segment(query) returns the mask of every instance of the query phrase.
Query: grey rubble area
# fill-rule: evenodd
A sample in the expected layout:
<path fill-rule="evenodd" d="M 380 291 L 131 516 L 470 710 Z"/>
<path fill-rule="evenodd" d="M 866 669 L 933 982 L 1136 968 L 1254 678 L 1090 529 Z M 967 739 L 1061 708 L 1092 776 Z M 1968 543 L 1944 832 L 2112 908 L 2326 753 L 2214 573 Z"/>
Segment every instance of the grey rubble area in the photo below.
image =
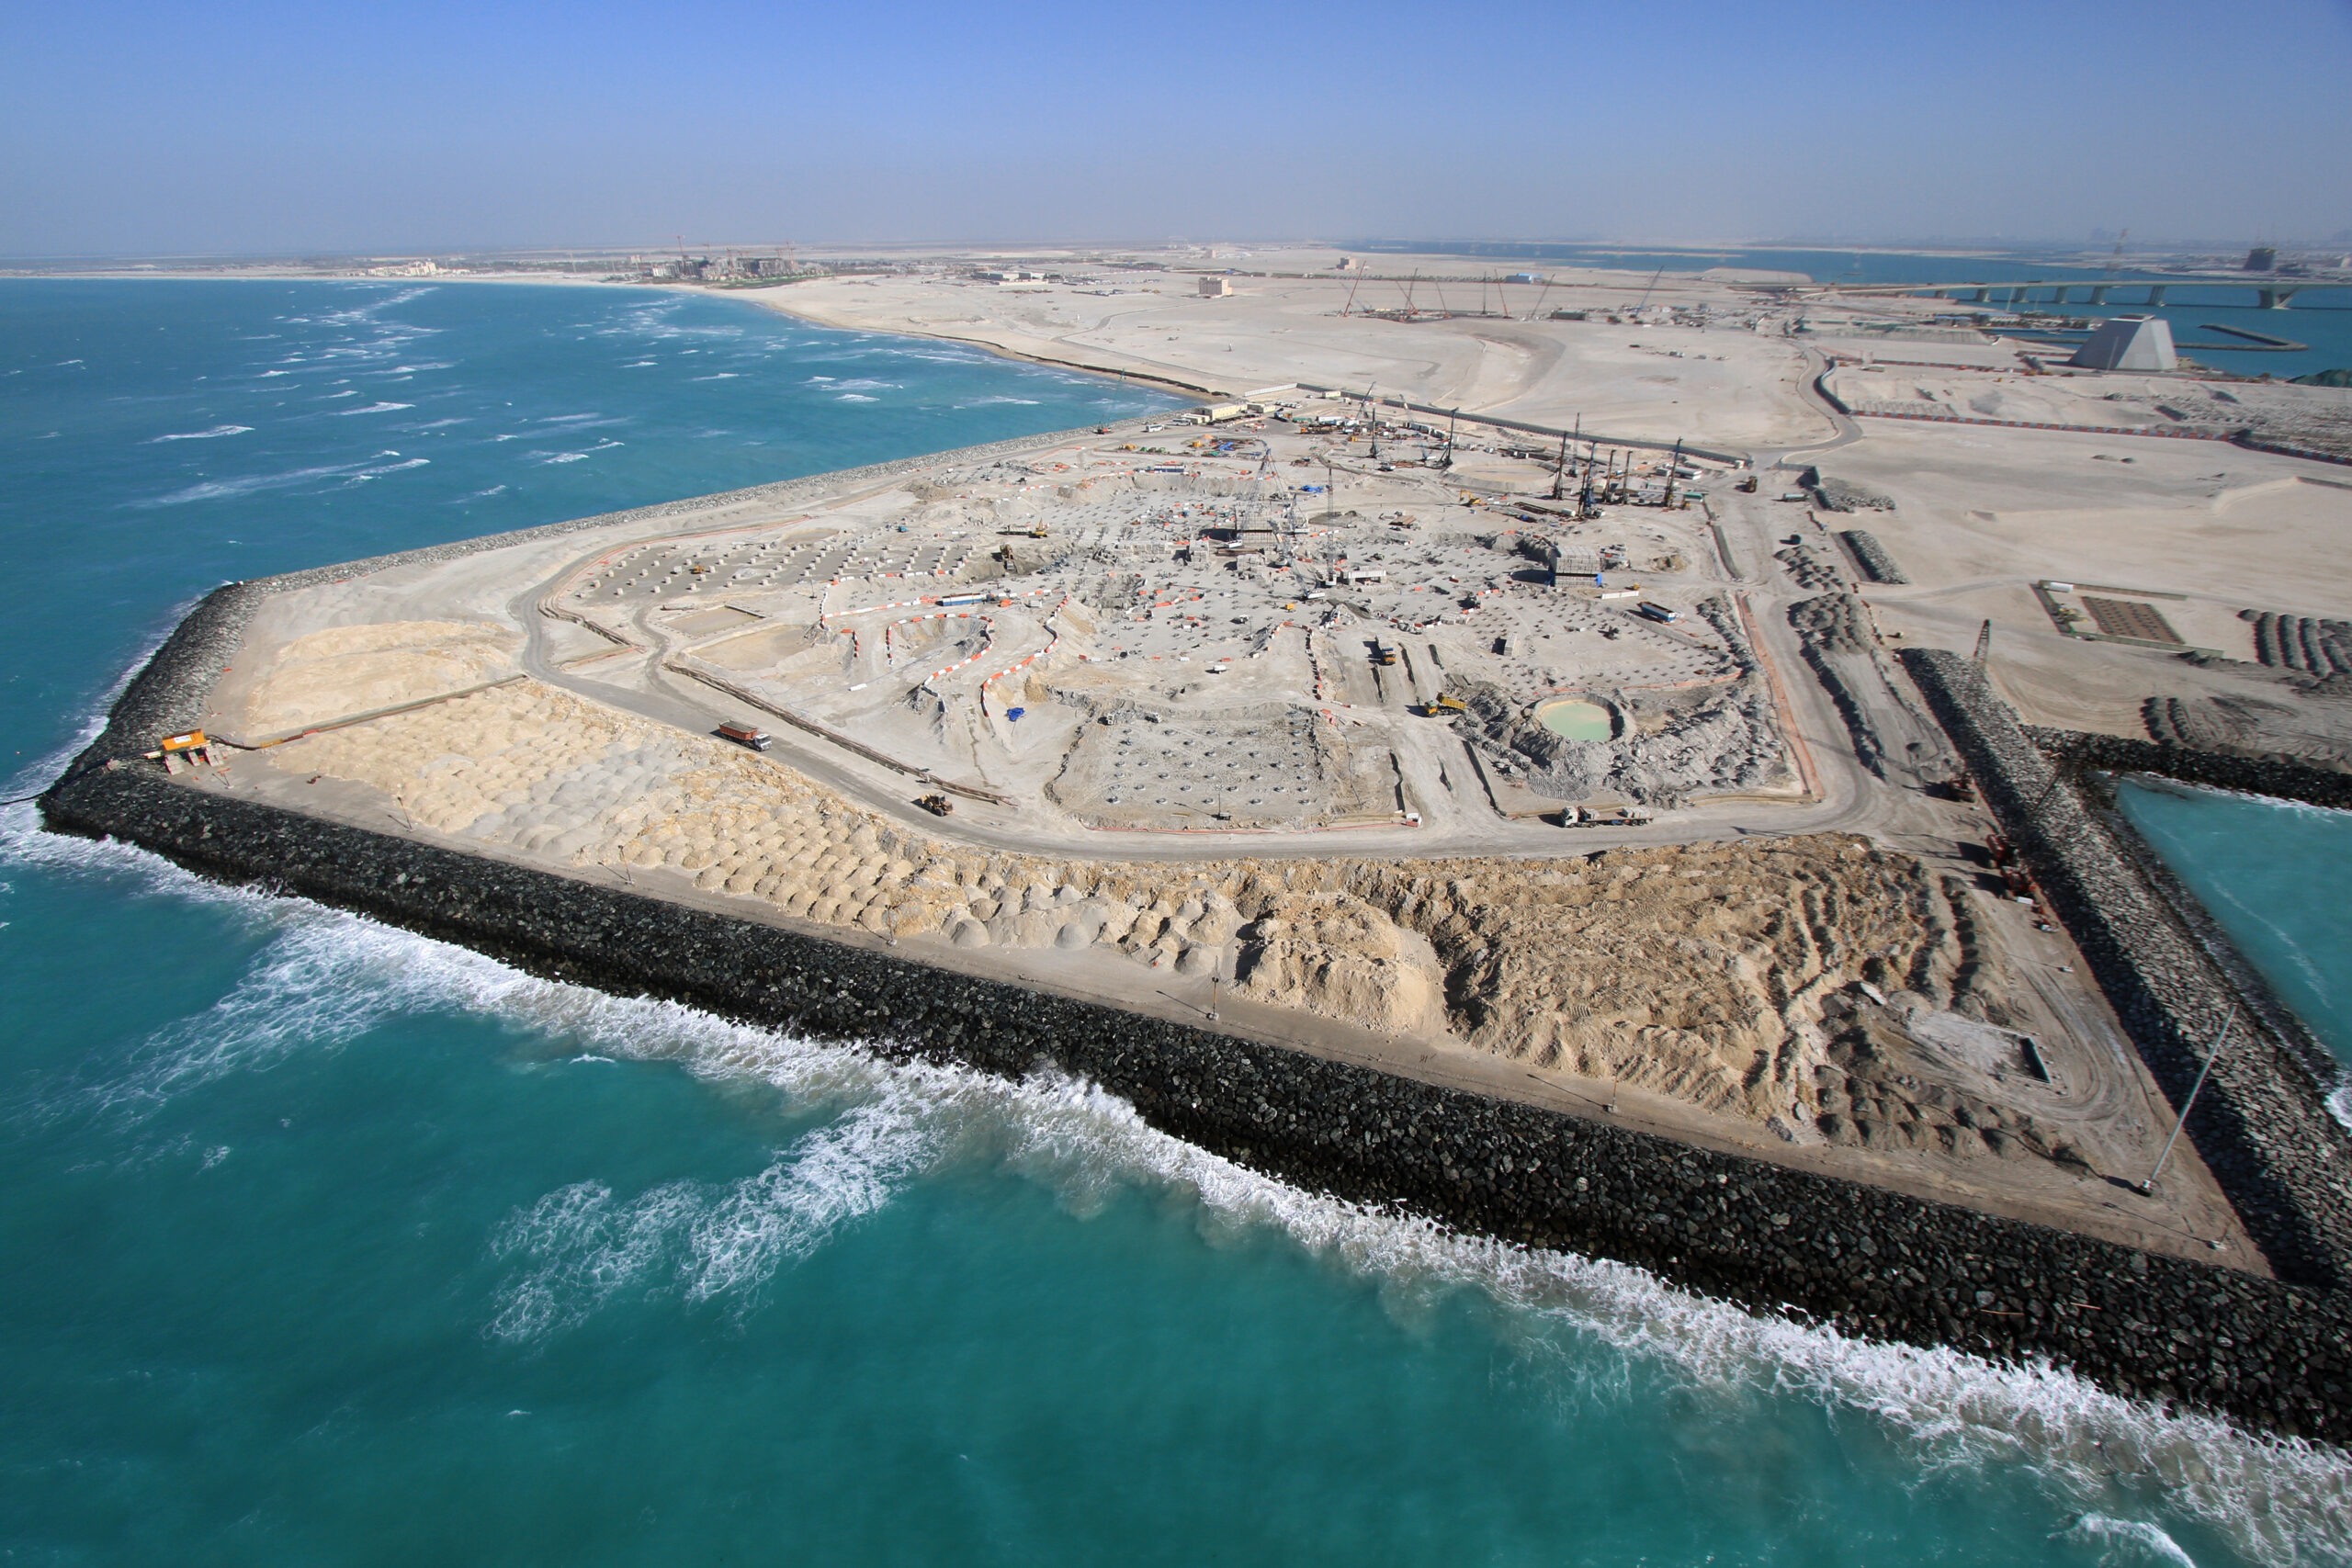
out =
<path fill-rule="evenodd" d="M 1045 1062 L 1125 1096 L 1151 1125 L 1277 1177 L 1353 1201 L 1396 1205 L 1473 1233 L 1619 1258 L 1752 1311 L 1798 1310 L 1842 1332 L 1917 1345 L 1950 1345 L 2010 1361 L 2049 1359 L 2125 1394 L 2187 1402 L 2279 1431 L 2343 1442 L 2352 1431 L 2352 1314 L 2345 1294 L 2315 1281 L 2340 1277 L 2337 1227 L 2300 1206 L 2326 1201 L 2291 1165 L 2303 1145 L 2244 1140 L 2230 1111 L 2200 1111 L 2196 1134 L 2270 1220 L 2265 1240 L 2312 1283 L 2262 1279 L 1482 1097 L 981 978 L 922 968 L 865 944 L 814 939 L 623 891 L 176 785 L 145 768 L 106 765 L 200 709 L 264 584 L 219 590 L 192 613 L 121 697 L 104 734 L 42 799 L 53 828 L 134 841 L 212 875 L 317 897 L 572 982 L 679 999 L 728 1016 L 1023 1076 Z M 1971 748 L 1987 772 L 2025 780 L 2038 759 L 2012 724 L 1997 741 Z M 2005 719 L 1939 669 L 1922 683 L 1969 712 L 1962 731 L 1982 737 Z M 2111 984 L 2151 991 L 2131 970 L 2138 951 L 2115 949 Z M 2267 1090 L 2239 1074 L 2216 1105 L 2245 1107 Z"/>

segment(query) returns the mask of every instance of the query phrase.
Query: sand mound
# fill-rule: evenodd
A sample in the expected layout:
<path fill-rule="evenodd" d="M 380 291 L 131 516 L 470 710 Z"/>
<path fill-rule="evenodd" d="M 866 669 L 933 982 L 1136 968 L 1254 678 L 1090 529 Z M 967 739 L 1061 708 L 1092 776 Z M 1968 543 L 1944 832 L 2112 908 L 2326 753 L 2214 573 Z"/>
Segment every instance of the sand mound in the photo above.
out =
<path fill-rule="evenodd" d="M 514 673 L 519 639 L 510 630 L 481 623 L 403 622 L 327 628 L 293 639 L 273 656 L 268 671 L 257 681 L 246 702 L 243 722 L 257 735 L 278 734 L 458 691 Z"/>
<path fill-rule="evenodd" d="M 1569 861 L 1207 861 L 1170 865 L 1071 862 L 957 848 L 876 817 L 772 760 L 654 725 L 528 681 L 328 733 L 266 755 L 286 768 L 359 781 L 384 793 L 396 817 L 434 832 L 473 838 L 657 888 L 663 873 L 815 924 L 906 937 L 934 934 L 960 948 L 1107 949 L 1185 975 L 1226 974 L 1249 998 L 1385 1031 L 1451 1031 L 1475 1046 L 1565 1075 L 1617 1079 L 1747 1118 L 1812 1115 L 1833 1100 L 1876 1100 L 1869 1061 L 1834 1060 L 1822 1004 L 1857 979 L 1952 1007 L 1970 1004 L 1970 920 L 1958 884 L 1939 885 L 1917 860 L 1842 837 L 1605 852 Z"/>

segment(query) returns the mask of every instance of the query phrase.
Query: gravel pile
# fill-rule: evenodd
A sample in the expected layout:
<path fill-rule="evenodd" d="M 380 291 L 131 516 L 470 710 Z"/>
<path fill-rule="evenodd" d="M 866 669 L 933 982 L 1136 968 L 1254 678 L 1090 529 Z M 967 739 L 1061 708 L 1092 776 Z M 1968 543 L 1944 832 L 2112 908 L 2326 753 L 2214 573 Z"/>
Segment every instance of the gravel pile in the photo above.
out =
<path fill-rule="evenodd" d="M 1911 581 L 1871 532 L 1858 529 L 1843 531 L 1839 536 L 1863 573 L 1870 581 L 1891 585 L 1905 585 Z"/>

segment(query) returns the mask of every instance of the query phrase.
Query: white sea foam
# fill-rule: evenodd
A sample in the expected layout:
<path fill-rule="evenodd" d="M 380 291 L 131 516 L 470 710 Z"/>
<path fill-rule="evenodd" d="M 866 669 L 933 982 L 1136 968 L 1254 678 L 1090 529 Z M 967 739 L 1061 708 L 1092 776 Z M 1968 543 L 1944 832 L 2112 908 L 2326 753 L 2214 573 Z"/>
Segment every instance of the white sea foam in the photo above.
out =
<path fill-rule="evenodd" d="M 876 402 L 880 400 L 869 395 L 854 392 L 843 392 L 838 396 L 837 400 L 868 403 Z"/>
<path fill-rule="evenodd" d="M 392 464 L 361 469 L 351 476 L 345 484 L 356 485 L 370 481 L 384 475 L 430 465 L 431 460 L 424 457 L 414 457 Z"/>
<path fill-rule="evenodd" d="M 695 381 L 714 381 L 718 379 L 738 378 L 741 373 L 735 372 L 721 372 L 690 378 Z"/>
<path fill-rule="evenodd" d="M 130 503 L 141 508 L 157 508 L 210 500 L 231 498 L 267 490 L 285 488 L 322 479 L 344 479 L 360 470 L 364 464 L 343 464 L 303 468 L 273 474 L 249 476 L 237 479 L 204 481 L 170 493 Z"/>
<path fill-rule="evenodd" d="M 2198 1568 L 2191 1557 L 2171 1536 L 2155 1525 L 2141 1520 L 2121 1519 L 2097 1513 L 2086 1513 L 2053 1538 L 2098 1546 L 2101 1563 L 2154 1563 L 2172 1565 L 2176 1568 Z"/>
<path fill-rule="evenodd" d="M 83 1105 L 130 1116 L 228 1073 L 262 1070 L 297 1052 L 339 1049 L 387 1016 L 452 1011 L 499 1019 L 549 1042 L 555 1059 L 583 1055 L 675 1063 L 702 1077 L 760 1080 L 819 1123 L 753 1176 L 732 1183 L 672 1183 L 625 1198 L 594 1181 L 556 1190 L 510 1218 L 492 1244 L 514 1269 L 488 1329 L 525 1343 L 561 1330 L 633 1286 L 754 1311 L 767 1281 L 940 1165 L 981 1158 L 1046 1187 L 1075 1214 L 1094 1213 L 1128 1188 L 1191 1201 L 1204 1235 L 1279 1237 L 1405 1303 L 1475 1290 L 1494 1304 L 1516 1350 L 1536 1363 L 1589 1362 L 1596 1349 L 1718 1397 L 1796 1399 L 1866 1419 L 1928 1470 L 2022 1469 L 2076 1519 L 2065 1535 L 2096 1543 L 2116 1562 L 2186 1562 L 2166 1525 L 2200 1527 L 2254 1562 L 2352 1562 L 2343 1522 L 2352 1516 L 2352 1465 L 2340 1451 L 2248 1435 L 2209 1415 L 2168 1413 L 2120 1398 L 2051 1368 L 1998 1366 L 1956 1351 L 1871 1344 L 1788 1319 L 1758 1317 L 1682 1292 L 1629 1266 L 1453 1235 L 1426 1222 L 1301 1191 L 1154 1130 L 1125 1101 L 1090 1084 L 1046 1073 L 1015 1084 L 955 1066 L 887 1064 L 863 1051 L 732 1024 L 687 1008 L 543 981 L 476 953 L 315 905 L 208 884 L 143 852 L 40 832 L 27 806 L 0 811 L 0 864 L 128 881 L 138 892 L 208 905 L 264 944 L 236 987 L 204 1011 L 156 1032 L 116 1079 L 86 1086 Z M 71 749 L 30 771 L 45 778 Z"/>
<path fill-rule="evenodd" d="M 335 411 L 338 416 L 345 417 L 409 409 L 415 406 L 412 403 L 390 401 L 379 401 L 371 405 L 343 411 Z"/>
<path fill-rule="evenodd" d="M 188 433 L 176 433 L 159 435 L 151 439 L 149 444 L 191 440 L 206 440 L 248 433 L 254 427 L 234 424 L 222 424 L 204 431 Z"/>
<path fill-rule="evenodd" d="M 1092 1212 L 1129 1187 L 1191 1200 L 1206 1235 L 1277 1235 L 1404 1303 L 1477 1290 L 1497 1306 L 1522 1354 L 1567 1362 L 1603 1350 L 1716 1396 L 1793 1398 L 1866 1416 L 1925 1467 L 2029 1469 L 2062 1506 L 2107 1519 L 2132 1502 L 2225 1535 L 2243 1554 L 2265 1562 L 2343 1561 L 2340 1520 L 2352 1515 L 2352 1469 L 2340 1452 L 2249 1436 L 2211 1416 L 2165 1413 L 2119 1398 L 2051 1368 L 1996 1366 L 1958 1352 L 1869 1344 L 1791 1320 L 1758 1318 L 1684 1293 L 1632 1267 L 1453 1235 L 1422 1221 L 1302 1192 L 1153 1130 L 1121 1099 L 1056 1075 L 1011 1083 L 952 1066 L 888 1065 L 862 1052 L 739 1026 L 672 1004 L 617 998 L 533 978 L 480 955 L 297 900 L 271 900 L 200 883 L 133 851 L 79 846 L 113 874 L 145 861 L 157 890 L 233 906 L 239 921 L 266 920 L 274 932 L 244 980 L 206 1012 L 158 1034 L 131 1075 L 94 1089 L 108 1107 L 134 1112 L 229 1072 L 264 1069 L 296 1050 L 334 1050 L 391 1014 L 454 1010 L 503 1019 L 560 1045 L 558 1053 L 675 1062 L 705 1077 L 757 1078 L 828 1122 L 784 1149 L 758 1175 L 729 1184 L 673 1183 L 624 1198 L 595 1183 L 559 1190 L 512 1217 L 493 1243 L 513 1269 L 488 1330 L 524 1343 L 563 1330 L 624 1288 L 754 1310 L 767 1280 L 943 1162 L 982 1157 L 1047 1187 L 1075 1213 Z"/>

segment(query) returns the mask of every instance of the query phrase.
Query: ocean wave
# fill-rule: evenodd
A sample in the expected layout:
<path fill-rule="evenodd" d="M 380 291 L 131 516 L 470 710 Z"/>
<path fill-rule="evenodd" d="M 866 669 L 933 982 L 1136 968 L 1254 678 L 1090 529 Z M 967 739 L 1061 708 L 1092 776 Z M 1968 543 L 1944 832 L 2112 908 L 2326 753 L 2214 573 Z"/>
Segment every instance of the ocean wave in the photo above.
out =
<path fill-rule="evenodd" d="M 151 438 L 149 444 L 191 440 L 202 440 L 219 438 L 249 432 L 254 427 L 234 424 L 221 424 L 201 432 L 166 434 Z"/>
<path fill-rule="evenodd" d="M 878 402 L 878 399 L 869 395 L 854 392 L 844 392 L 838 395 L 837 400 L 868 403 Z"/>
<path fill-rule="evenodd" d="M 380 401 L 368 406 L 345 411 L 335 411 L 338 416 L 343 417 L 403 410 L 413 407 L 413 403 L 389 401 Z"/>
<path fill-rule="evenodd" d="M 718 379 L 738 378 L 740 372 L 724 371 L 709 375 L 695 377 L 690 378 L 695 381 L 714 381 Z"/>
<path fill-rule="evenodd" d="M 230 479 L 204 481 L 173 492 L 127 503 L 141 509 L 156 508 L 241 496 L 263 491 L 290 487 L 316 479 L 346 478 L 365 466 L 357 463 L 311 467 Z"/>
<path fill-rule="evenodd" d="M 430 465 L 430 459 L 413 457 L 398 463 L 359 469 L 345 483 L 352 485 L 367 482 L 388 474 Z"/>
<path fill-rule="evenodd" d="M 548 1038 L 556 1057 L 592 1055 L 679 1064 L 701 1077 L 755 1079 L 777 1089 L 801 1112 L 831 1117 L 752 1177 L 731 1184 L 672 1184 L 624 1198 L 590 1184 L 549 1194 L 510 1217 L 492 1246 L 513 1267 L 486 1329 L 520 1342 L 559 1331 L 630 1286 L 752 1310 L 767 1280 L 928 1171 L 952 1161 L 982 1158 L 1044 1186 L 1081 1215 L 1136 1188 L 1191 1202 L 1206 1235 L 1277 1236 L 1400 1301 L 1476 1291 L 1499 1308 L 1518 1342 L 1602 1348 L 1719 1396 L 1786 1396 L 1866 1416 L 1929 1468 L 2020 1466 L 2085 1517 L 2112 1517 L 2118 1484 L 2163 1499 L 2161 1512 L 2221 1534 L 2251 1559 L 2280 1562 L 2330 1559 L 2352 1492 L 2345 1456 L 2301 1442 L 2252 1437 L 2214 1417 L 2138 1405 L 2047 1367 L 2000 1367 L 1955 1351 L 1870 1344 L 1795 1321 L 1759 1317 L 1683 1293 L 1633 1267 L 1452 1234 L 1426 1222 L 1301 1191 L 1155 1131 L 1125 1101 L 1084 1082 L 1045 1073 L 1015 1084 L 950 1066 L 886 1064 L 863 1051 L 741 1026 L 671 1003 L 619 998 L 523 975 L 479 955 L 293 900 L 304 931 L 281 933 L 248 984 L 181 1036 L 170 1083 L 233 1066 L 239 1043 L 262 1064 L 301 1038 L 329 1048 L 369 1018 L 392 1010 L 455 1010 L 495 1016 Z"/>
<path fill-rule="evenodd" d="M 525 1345 L 561 1332 L 630 1289 L 755 1312 L 769 1281 L 930 1171 L 979 1160 L 1046 1188 L 1073 1214 L 1094 1213 L 1128 1190 L 1190 1205 L 1205 1236 L 1276 1238 L 1406 1304 L 1476 1292 L 1499 1313 L 1498 1331 L 1532 1361 L 1588 1362 L 1597 1349 L 1718 1399 L 1792 1398 L 1866 1419 L 1927 1469 L 2022 1470 L 2103 1543 L 2140 1551 L 2182 1522 L 2223 1537 L 2246 1558 L 2278 1563 L 2341 1561 L 2340 1520 L 2352 1511 L 2352 1468 L 2342 1454 L 2297 1440 L 2255 1438 L 2214 1417 L 2138 1405 L 2051 1368 L 1998 1366 L 1956 1351 L 1871 1344 L 1807 1324 L 1749 1314 L 1679 1291 L 1634 1267 L 1453 1234 L 1425 1221 L 1305 1192 L 1162 1134 L 1099 1086 L 1046 1072 L 1014 1083 L 952 1066 L 887 1063 L 862 1050 L 735 1024 L 673 1003 L 614 997 L 525 975 L 481 955 L 297 899 L 269 899 L 201 882 L 137 851 L 73 842 L 72 856 L 97 856 L 111 874 L 138 861 L 175 895 L 237 905 L 240 921 L 266 921 L 271 934 L 243 981 L 209 1010 L 156 1033 L 134 1072 L 98 1089 L 117 1113 L 134 1114 L 228 1072 L 265 1070 L 295 1050 L 334 1050 L 392 1013 L 461 1013 L 496 1018 L 546 1040 L 550 1062 L 588 1055 L 680 1065 L 699 1077 L 763 1082 L 819 1126 L 780 1149 L 758 1174 L 729 1183 L 670 1183 L 625 1197 L 594 1181 L 558 1190 L 512 1213 L 487 1243 L 510 1268 L 484 1322 L 485 1332 Z M 2118 1492 L 2149 1507 L 2144 1532 L 2119 1513 Z"/>
<path fill-rule="evenodd" d="M 2149 1563 L 2168 1565 L 2172 1568 L 2198 1568 L 2192 1558 L 2171 1536 L 2157 1526 L 2140 1520 L 2122 1519 L 2090 1512 L 2082 1516 L 2053 1538 L 2099 1547 L 2102 1564 Z"/>

